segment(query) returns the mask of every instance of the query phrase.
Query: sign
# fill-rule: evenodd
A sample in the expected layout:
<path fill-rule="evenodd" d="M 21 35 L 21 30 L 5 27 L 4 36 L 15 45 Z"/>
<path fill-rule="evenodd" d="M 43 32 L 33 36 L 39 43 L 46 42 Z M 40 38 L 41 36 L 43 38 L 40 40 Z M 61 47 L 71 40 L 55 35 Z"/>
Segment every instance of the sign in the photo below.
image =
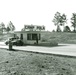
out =
<path fill-rule="evenodd" d="M 31 30 L 34 31 L 40 31 L 45 30 L 45 26 L 41 26 L 31 25 L 24 25 L 25 32 L 26 30 L 31 31 Z"/>

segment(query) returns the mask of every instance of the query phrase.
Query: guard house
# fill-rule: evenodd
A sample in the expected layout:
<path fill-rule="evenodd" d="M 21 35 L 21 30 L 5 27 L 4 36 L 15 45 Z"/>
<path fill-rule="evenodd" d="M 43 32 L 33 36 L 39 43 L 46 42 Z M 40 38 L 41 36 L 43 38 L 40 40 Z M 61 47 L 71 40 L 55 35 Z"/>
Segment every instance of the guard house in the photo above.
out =
<path fill-rule="evenodd" d="M 45 29 L 45 27 L 44 26 L 40 26 L 30 25 L 25 25 L 23 29 L 21 30 L 23 31 L 15 31 L 14 33 L 14 37 L 18 37 L 23 40 L 24 44 L 32 44 L 36 43 L 36 39 L 37 37 L 39 42 L 40 42 L 42 38 L 42 33 Z"/>

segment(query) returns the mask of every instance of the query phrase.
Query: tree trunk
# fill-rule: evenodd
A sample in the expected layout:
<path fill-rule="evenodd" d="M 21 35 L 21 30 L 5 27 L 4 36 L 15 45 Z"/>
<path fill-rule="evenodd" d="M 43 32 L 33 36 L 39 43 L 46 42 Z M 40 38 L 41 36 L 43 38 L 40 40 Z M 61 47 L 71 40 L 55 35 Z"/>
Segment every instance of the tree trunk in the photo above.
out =
<path fill-rule="evenodd" d="M 58 24 L 57 26 L 57 30 L 55 31 L 60 32 L 61 32 L 60 26 Z"/>
<path fill-rule="evenodd" d="M 75 31 L 75 25 L 74 27 L 74 33 Z"/>

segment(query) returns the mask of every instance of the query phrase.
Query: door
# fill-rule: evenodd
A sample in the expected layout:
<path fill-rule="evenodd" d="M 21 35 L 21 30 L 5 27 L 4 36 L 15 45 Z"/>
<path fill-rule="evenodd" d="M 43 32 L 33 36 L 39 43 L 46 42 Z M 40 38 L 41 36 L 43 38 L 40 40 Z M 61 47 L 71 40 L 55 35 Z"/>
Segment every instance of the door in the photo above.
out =
<path fill-rule="evenodd" d="M 37 37 L 38 39 L 37 35 L 38 34 L 32 34 L 32 40 L 36 40 Z"/>
<path fill-rule="evenodd" d="M 20 37 L 21 40 L 23 40 L 23 34 L 21 34 Z"/>

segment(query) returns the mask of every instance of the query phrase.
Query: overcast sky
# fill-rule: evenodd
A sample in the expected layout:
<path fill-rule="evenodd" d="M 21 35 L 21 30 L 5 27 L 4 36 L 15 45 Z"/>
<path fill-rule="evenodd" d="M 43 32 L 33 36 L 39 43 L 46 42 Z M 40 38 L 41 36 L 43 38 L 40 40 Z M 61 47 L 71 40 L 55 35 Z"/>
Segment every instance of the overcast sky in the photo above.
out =
<path fill-rule="evenodd" d="M 10 20 L 11 21 L 12 21 L 16 28 L 16 30 L 21 30 L 24 26 L 24 24 L 28 24 L 39 25 L 45 25 L 46 29 L 46 30 L 50 30 L 50 31 L 55 28 L 53 23 L 52 20 L 54 16 L 54 14 L 58 11 L 63 14 L 64 12 L 67 16 L 67 18 L 70 19 L 71 16 L 73 12 L 76 12 L 76 1 L 74 0 L 0 0 L 0 22 L 4 22 L 6 26 Z M 67 20 L 69 21 L 71 20 L 69 20 Z"/>

